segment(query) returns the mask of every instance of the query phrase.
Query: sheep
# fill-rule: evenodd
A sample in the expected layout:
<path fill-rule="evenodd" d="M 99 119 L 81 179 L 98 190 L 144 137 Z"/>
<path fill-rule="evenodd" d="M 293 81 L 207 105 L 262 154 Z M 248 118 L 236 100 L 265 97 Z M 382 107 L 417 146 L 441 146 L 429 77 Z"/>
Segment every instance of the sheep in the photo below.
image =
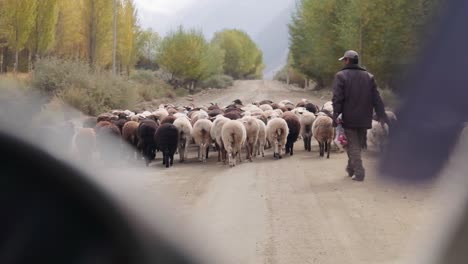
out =
<path fill-rule="evenodd" d="M 90 128 L 81 128 L 76 135 L 74 139 L 74 143 L 78 152 L 79 156 L 82 161 L 90 161 L 92 158 L 93 152 L 95 151 L 96 145 L 96 135 L 94 129 Z"/>
<path fill-rule="evenodd" d="M 122 132 L 123 126 L 124 126 L 126 122 L 128 122 L 126 118 L 124 119 L 119 118 L 118 120 L 113 120 L 111 121 L 114 125 L 118 127 L 120 131 L 121 134 Z"/>
<path fill-rule="evenodd" d="M 263 158 L 265 156 L 264 154 L 265 146 L 267 142 L 266 137 L 266 125 L 263 120 L 259 119 L 255 120 L 257 121 L 259 129 L 258 138 L 256 146 L 254 153 L 255 158 L 256 156 L 261 154 Z"/>
<path fill-rule="evenodd" d="M 263 100 L 259 102 L 259 105 L 269 104 L 273 104 L 274 102 L 270 100 Z"/>
<path fill-rule="evenodd" d="M 246 140 L 246 133 L 245 126 L 240 121 L 236 120 L 229 120 L 223 125 L 221 133 L 222 137 L 222 141 L 227 154 L 229 164 L 230 168 L 236 166 L 236 158 L 239 162 L 242 162 L 241 153 L 241 149 Z"/>
<path fill-rule="evenodd" d="M 167 110 L 169 114 L 169 115 L 173 115 L 179 112 L 177 109 L 173 108 L 168 108 Z"/>
<path fill-rule="evenodd" d="M 211 128 L 210 134 L 212 138 L 213 142 L 214 141 L 218 151 L 218 162 L 222 162 L 220 161 L 226 162 L 226 153 L 223 142 L 222 141 L 222 128 L 226 122 L 231 120 L 223 116 L 218 116 L 213 123 L 212 130 Z"/>
<path fill-rule="evenodd" d="M 257 119 L 252 117 L 244 117 L 243 119 L 242 117 L 242 122 L 245 127 L 246 131 L 246 139 L 245 144 L 247 152 L 247 154 L 246 159 L 248 159 L 251 163 L 254 152 L 254 149 L 257 143 L 259 131 L 258 122 L 257 124 Z"/>
<path fill-rule="evenodd" d="M 367 138 L 374 146 L 378 147 L 380 151 L 383 151 L 385 146 L 386 145 L 389 134 L 389 127 L 387 124 L 381 125 L 380 122 L 373 120 L 372 123 L 372 128 L 367 131 Z"/>
<path fill-rule="evenodd" d="M 154 135 L 158 127 L 158 125 L 154 120 L 146 119 L 141 121 L 138 128 L 137 132 L 138 138 L 138 149 L 142 152 L 145 162 L 146 166 L 148 167 L 151 161 L 155 158 L 156 154 L 156 146 L 154 140 Z"/>
<path fill-rule="evenodd" d="M 140 121 L 140 116 L 139 115 L 135 115 L 130 117 L 130 121 L 132 121 L 136 122 Z"/>
<path fill-rule="evenodd" d="M 176 126 L 178 130 L 179 135 L 178 140 L 178 151 L 180 159 L 180 162 L 184 162 L 187 157 L 188 159 L 188 146 L 191 141 L 192 130 L 192 126 L 188 118 L 184 116 L 180 117 L 178 117 L 174 122 L 174 126 Z"/>
<path fill-rule="evenodd" d="M 199 147 L 199 160 L 205 163 L 208 158 L 209 148 L 210 143 L 211 145 L 211 137 L 210 133 L 211 131 L 212 123 L 210 120 L 206 119 L 201 119 L 196 122 L 193 127 L 192 136 L 195 142 Z"/>
<path fill-rule="evenodd" d="M 200 110 L 193 112 L 190 117 L 191 117 L 191 122 L 193 126 L 198 120 L 209 119 L 209 116 L 207 112 L 201 109 Z"/>
<path fill-rule="evenodd" d="M 281 153 L 283 147 L 286 143 L 287 137 L 289 133 L 289 129 L 287 124 L 285 120 L 281 118 L 274 118 L 269 121 L 267 125 L 267 137 L 269 142 L 273 145 L 274 149 L 274 158 L 279 159 L 283 158 Z"/>
<path fill-rule="evenodd" d="M 127 143 L 136 150 L 137 148 L 138 142 L 138 138 L 137 134 L 139 123 L 134 121 L 129 121 L 123 126 L 122 133 L 122 137 L 123 141 Z"/>
<path fill-rule="evenodd" d="M 330 101 L 327 102 L 323 105 L 321 110 L 325 110 L 330 113 L 333 114 L 333 103 Z"/>
<path fill-rule="evenodd" d="M 230 113 L 225 113 L 224 116 L 225 117 L 232 120 L 237 120 L 241 118 L 241 115 L 239 111 L 239 113 L 237 112 L 228 112 Z"/>
<path fill-rule="evenodd" d="M 214 120 L 218 115 L 223 115 L 224 113 L 224 111 L 218 108 L 219 109 L 213 109 L 208 112 L 209 118 L 210 120 Z"/>
<path fill-rule="evenodd" d="M 273 110 L 278 109 L 280 108 L 279 104 L 275 103 L 272 103 L 271 105 L 273 109 Z"/>
<path fill-rule="evenodd" d="M 116 120 L 117 118 L 117 116 L 107 113 L 102 113 L 104 114 L 100 114 L 97 118 L 97 121 L 98 123 L 102 121 L 108 121 L 110 122 L 112 120 Z"/>
<path fill-rule="evenodd" d="M 161 125 L 164 124 L 173 124 L 176 119 L 176 117 L 174 116 L 168 115 L 170 116 L 168 116 L 163 119 L 162 118 Z"/>
<path fill-rule="evenodd" d="M 305 107 L 305 106 L 308 102 L 308 100 L 303 98 L 300 102 L 296 104 L 296 107 Z"/>
<path fill-rule="evenodd" d="M 260 105 L 260 107 L 259 107 L 262 111 L 273 110 L 273 107 L 271 105 L 267 104 L 262 104 L 264 105 Z"/>
<path fill-rule="evenodd" d="M 167 110 L 163 108 L 160 108 L 158 109 L 152 113 L 152 115 L 155 119 L 155 120 L 160 122 L 165 118 L 168 116 L 169 116 L 169 114 Z"/>
<path fill-rule="evenodd" d="M 293 148 L 294 150 L 294 144 L 297 140 L 301 130 L 301 126 L 299 118 L 293 113 L 291 112 L 288 112 L 284 113 L 283 118 L 286 122 L 289 130 L 285 147 L 285 153 L 291 155 L 292 157 L 294 153 Z"/>
<path fill-rule="evenodd" d="M 316 114 L 319 110 L 317 106 L 311 103 L 306 103 L 308 104 L 304 104 L 306 105 L 304 106 L 306 110 L 314 114 Z"/>
<path fill-rule="evenodd" d="M 217 109 L 221 109 L 220 108 L 217 103 L 215 104 L 211 103 L 211 107 L 210 105 L 208 108 L 209 111 Z"/>
<path fill-rule="evenodd" d="M 162 152 L 163 156 L 163 164 L 168 168 L 173 165 L 174 155 L 178 147 L 178 140 L 179 134 L 178 129 L 174 124 L 166 123 L 159 126 L 154 136 L 155 145 L 158 150 Z"/>
<path fill-rule="evenodd" d="M 306 111 L 304 111 L 301 116 L 300 120 L 301 124 L 301 135 L 304 143 L 304 147 L 306 151 L 311 152 L 312 127 L 314 122 L 316 118 L 314 114 L 310 112 Z"/>
<path fill-rule="evenodd" d="M 314 137 L 319 144 L 319 149 L 320 157 L 324 157 L 325 152 L 327 152 L 327 159 L 329 158 L 330 154 L 331 147 L 331 143 L 334 137 L 334 133 L 333 122 L 332 118 L 326 115 L 319 115 L 316 119 L 313 124 L 312 132 Z"/>

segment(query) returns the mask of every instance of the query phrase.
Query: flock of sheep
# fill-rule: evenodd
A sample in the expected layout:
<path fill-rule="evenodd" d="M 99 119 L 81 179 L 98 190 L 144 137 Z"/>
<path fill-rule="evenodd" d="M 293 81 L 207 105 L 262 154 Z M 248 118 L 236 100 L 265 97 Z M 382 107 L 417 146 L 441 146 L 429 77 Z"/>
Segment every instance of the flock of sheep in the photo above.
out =
<path fill-rule="evenodd" d="M 75 148 L 82 159 L 90 159 L 97 149 L 102 159 L 111 158 L 117 155 L 135 159 L 144 159 L 147 167 L 154 159 L 158 151 L 162 153 L 163 163 L 166 167 L 173 166 L 174 156 L 177 152 L 180 156 L 180 162 L 187 161 L 188 146 L 195 143 L 198 147 L 198 159 L 202 162 L 207 162 L 210 148 L 215 149 L 218 155 L 218 161 L 233 167 L 242 161 L 242 150 L 245 150 L 247 160 L 252 161 L 254 157 L 260 156 L 265 157 L 265 148 L 272 148 L 274 159 L 281 159 L 284 154 L 294 155 L 294 143 L 301 137 L 303 141 L 305 150 L 310 152 L 312 137 L 318 142 L 320 156 L 329 158 L 332 142 L 342 152 L 343 147 L 337 138 L 332 118 L 333 107 L 330 101 L 320 107 L 304 99 L 296 104 L 286 100 L 276 103 L 270 100 L 265 100 L 245 105 L 238 99 L 226 107 L 221 107 L 216 104 L 198 107 L 190 106 L 161 105 L 155 112 L 149 112 L 135 113 L 128 110 L 123 111 L 117 110 L 94 117 L 90 117 L 83 121 L 83 128 L 80 128 L 74 138 Z M 388 127 L 382 127 L 376 122 L 374 127 L 368 131 L 369 141 L 377 145 L 382 145 L 388 135 Z M 132 148 L 122 148 L 121 144 L 127 144 Z M 390 118 L 395 115 L 389 113 Z M 121 149 L 132 149 L 125 151 Z"/>

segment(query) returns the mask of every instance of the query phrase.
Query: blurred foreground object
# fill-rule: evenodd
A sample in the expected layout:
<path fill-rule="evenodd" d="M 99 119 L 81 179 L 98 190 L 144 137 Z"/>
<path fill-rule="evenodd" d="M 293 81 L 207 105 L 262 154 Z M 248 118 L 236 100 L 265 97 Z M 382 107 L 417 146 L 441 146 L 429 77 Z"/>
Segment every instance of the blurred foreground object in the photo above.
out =
<path fill-rule="evenodd" d="M 427 41 L 424 49 L 418 62 L 408 76 L 410 76 L 402 90 L 407 92 L 403 95 L 404 103 L 398 112 L 399 120 L 397 128 L 390 135 L 390 142 L 387 154 L 383 157 L 382 168 L 386 176 L 395 179 L 405 181 L 423 181 L 435 178 L 446 163 L 451 154 L 468 117 L 468 113 L 466 101 L 468 97 L 468 76 L 467 72 L 468 64 L 468 33 L 466 29 L 468 22 L 468 1 L 459 0 L 455 1 L 445 1 L 439 21 L 433 28 L 435 33 Z"/>
<path fill-rule="evenodd" d="M 2 163 L 2 172 L 0 178 L 0 209 L 2 213 L 0 220 L 0 264 L 35 263 L 103 263 L 144 263 L 195 263 L 181 253 L 180 247 L 176 247 L 161 235 L 156 223 L 152 226 L 147 225 L 140 218 L 94 183 L 84 174 L 32 145 L 0 131 L 0 159 Z"/>

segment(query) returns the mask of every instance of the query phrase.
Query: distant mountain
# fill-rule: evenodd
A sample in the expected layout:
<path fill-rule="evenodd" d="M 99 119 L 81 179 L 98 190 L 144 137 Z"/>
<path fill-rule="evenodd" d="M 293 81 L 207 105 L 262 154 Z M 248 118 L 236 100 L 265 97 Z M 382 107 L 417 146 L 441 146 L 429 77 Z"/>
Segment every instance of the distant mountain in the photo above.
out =
<path fill-rule="evenodd" d="M 254 39 L 258 44 L 262 50 L 264 55 L 264 62 L 266 65 L 264 72 L 264 79 L 272 79 L 277 71 L 279 71 L 286 63 L 289 50 L 289 34 L 288 25 L 291 19 L 291 15 L 294 10 L 295 5 L 291 4 L 288 8 L 286 8 L 265 26 L 258 34 L 254 36 Z"/>

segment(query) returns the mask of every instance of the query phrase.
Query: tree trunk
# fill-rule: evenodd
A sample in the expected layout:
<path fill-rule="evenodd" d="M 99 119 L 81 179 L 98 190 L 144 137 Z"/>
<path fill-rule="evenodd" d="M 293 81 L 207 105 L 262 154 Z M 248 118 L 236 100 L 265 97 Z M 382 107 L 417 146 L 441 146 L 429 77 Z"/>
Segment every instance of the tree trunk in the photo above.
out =
<path fill-rule="evenodd" d="M 4 49 L 2 46 L 0 49 L 0 74 L 3 74 L 3 69 L 4 53 Z"/>
<path fill-rule="evenodd" d="M 30 50 L 28 50 L 28 72 L 31 72 L 32 70 L 32 55 Z"/>
<path fill-rule="evenodd" d="M 362 15 L 361 13 L 359 20 L 359 48 L 360 60 L 360 64 L 363 65 L 363 47 L 363 32 L 362 19 Z"/>
<path fill-rule="evenodd" d="M 14 74 L 16 74 L 18 69 L 19 56 L 19 52 L 17 47 L 16 46 L 15 53 L 15 57 L 14 70 Z"/>
<path fill-rule="evenodd" d="M 116 58 L 117 40 L 117 7 L 116 0 L 113 0 L 113 13 L 114 11 L 113 18 L 113 49 L 112 54 L 113 66 L 112 71 L 115 76 L 117 72 L 116 69 Z"/>

